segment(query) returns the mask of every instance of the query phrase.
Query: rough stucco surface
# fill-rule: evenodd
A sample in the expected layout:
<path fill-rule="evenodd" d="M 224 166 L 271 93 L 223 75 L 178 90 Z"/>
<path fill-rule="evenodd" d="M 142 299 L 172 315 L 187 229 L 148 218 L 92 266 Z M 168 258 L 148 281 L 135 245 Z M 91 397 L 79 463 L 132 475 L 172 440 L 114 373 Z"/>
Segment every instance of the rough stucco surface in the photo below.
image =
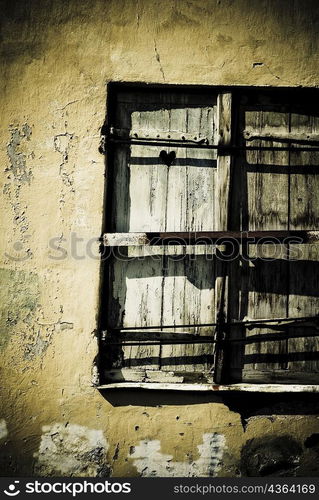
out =
<path fill-rule="evenodd" d="M 1 351 L 0 471 L 2 475 L 89 475 L 96 476 L 199 475 L 317 475 L 319 446 L 316 401 L 303 402 L 272 400 L 254 409 L 243 419 L 240 408 L 218 396 L 142 394 L 138 392 L 103 397 L 91 384 L 92 364 L 97 352 L 96 331 L 98 307 L 99 266 L 97 239 L 101 233 L 105 159 L 97 152 L 106 106 L 106 82 L 113 80 L 162 83 L 287 86 L 316 86 L 318 82 L 318 35 L 319 10 L 317 1 L 236 0 L 162 0 L 156 4 L 150 0 L 90 0 L 83 2 L 55 0 L 12 0 L 1 2 L 1 172 L 1 283 L 0 347 Z M 81 239 L 75 248 L 74 235 Z M 47 244 L 52 237 L 54 247 Z"/>

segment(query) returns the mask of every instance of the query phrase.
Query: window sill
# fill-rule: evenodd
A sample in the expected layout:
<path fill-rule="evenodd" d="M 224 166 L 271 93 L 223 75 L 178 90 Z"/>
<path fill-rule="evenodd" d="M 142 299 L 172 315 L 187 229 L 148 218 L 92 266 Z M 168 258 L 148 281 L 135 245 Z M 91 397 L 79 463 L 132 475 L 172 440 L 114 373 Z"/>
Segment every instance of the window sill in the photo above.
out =
<path fill-rule="evenodd" d="M 319 393 L 319 385 L 311 384 L 297 385 L 299 384 L 240 384 L 225 385 L 205 384 L 157 383 L 129 382 L 123 382 L 121 383 L 113 383 L 97 386 L 97 390 L 130 389 L 161 390 L 170 391 L 223 392 L 229 391 L 246 392 L 280 393 L 285 393 L 292 392 L 296 393 L 300 392 Z"/>

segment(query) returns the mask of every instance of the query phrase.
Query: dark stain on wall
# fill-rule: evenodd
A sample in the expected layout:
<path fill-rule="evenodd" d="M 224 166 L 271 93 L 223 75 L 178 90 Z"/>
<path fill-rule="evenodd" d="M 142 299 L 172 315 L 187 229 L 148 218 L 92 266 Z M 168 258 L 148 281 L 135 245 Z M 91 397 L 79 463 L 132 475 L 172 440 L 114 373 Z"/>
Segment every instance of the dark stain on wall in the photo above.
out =
<path fill-rule="evenodd" d="M 241 453 L 241 470 L 243 475 L 251 477 L 278 476 L 293 476 L 300 462 L 300 458 L 302 453 L 302 449 L 300 445 L 295 439 L 288 435 L 282 436 L 265 436 L 258 438 L 254 438 L 248 441 L 243 447 Z"/>
<path fill-rule="evenodd" d="M 306 448 L 311 448 L 316 450 L 319 454 L 319 433 L 315 433 L 311 435 L 305 440 L 304 444 Z"/>

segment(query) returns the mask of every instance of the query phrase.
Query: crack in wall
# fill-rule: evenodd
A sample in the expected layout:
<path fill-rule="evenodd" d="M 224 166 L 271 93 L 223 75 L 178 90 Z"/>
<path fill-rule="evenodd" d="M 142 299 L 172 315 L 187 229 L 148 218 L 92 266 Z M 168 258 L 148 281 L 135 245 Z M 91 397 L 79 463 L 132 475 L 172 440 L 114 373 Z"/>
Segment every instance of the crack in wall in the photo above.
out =
<path fill-rule="evenodd" d="M 283 78 L 274 73 L 266 63 L 262 62 L 253 62 L 252 67 L 254 69 L 260 67 L 265 67 L 270 74 L 275 78 L 280 81 L 288 83 L 290 86 L 297 87 L 301 87 L 302 85 Z"/>
<path fill-rule="evenodd" d="M 59 168 L 59 175 L 61 179 L 62 184 L 59 202 L 60 211 L 62 211 L 66 201 L 65 199 L 68 193 L 75 194 L 74 183 L 74 169 L 70 168 L 69 158 L 69 154 L 72 144 L 74 137 L 73 133 L 66 132 L 64 133 L 54 135 L 54 147 L 55 151 L 61 155 L 61 162 Z"/>
<path fill-rule="evenodd" d="M 161 61 L 160 55 L 157 49 L 156 41 L 154 38 L 154 46 L 155 56 L 157 61 L 159 65 L 160 71 L 162 75 L 164 83 L 166 81 L 165 78 L 165 76 L 163 68 Z"/>

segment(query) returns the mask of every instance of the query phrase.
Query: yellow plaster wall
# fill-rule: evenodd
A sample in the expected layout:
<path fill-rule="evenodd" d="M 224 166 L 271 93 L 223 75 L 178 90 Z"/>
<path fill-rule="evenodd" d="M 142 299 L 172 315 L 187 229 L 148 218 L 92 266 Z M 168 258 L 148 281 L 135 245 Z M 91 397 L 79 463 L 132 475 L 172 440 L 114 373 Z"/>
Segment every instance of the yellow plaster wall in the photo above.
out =
<path fill-rule="evenodd" d="M 283 448 L 288 450 L 288 474 L 316 474 L 318 420 L 314 400 L 301 404 L 296 411 L 289 401 L 269 401 L 273 412 L 261 407 L 242 420 L 238 407 L 218 396 L 126 393 L 105 397 L 91 386 L 92 364 L 97 352 L 96 331 L 99 276 L 98 238 L 101 231 L 105 164 L 97 149 L 106 108 L 106 82 L 113 81 L 221 85 L 314 86 L 318 84 L 318 32 L 319 6 L 315 0 L 85 0 L 10 0 L 1 2 L 1 260 L 1 352 L 0 469 L 2 475 L 24 474 L 61 475 L 216 475 L 263 474 L 254 464 L 255 453 L 274 454 L 273 449 L 260 452 L 263 442 L 284 438 Z M 48 243 L 52 238 L 63 250 L 50 249 Z M 77 257 L 74 248 L 74 236 L 84 239 L 77 243 Z"/>

